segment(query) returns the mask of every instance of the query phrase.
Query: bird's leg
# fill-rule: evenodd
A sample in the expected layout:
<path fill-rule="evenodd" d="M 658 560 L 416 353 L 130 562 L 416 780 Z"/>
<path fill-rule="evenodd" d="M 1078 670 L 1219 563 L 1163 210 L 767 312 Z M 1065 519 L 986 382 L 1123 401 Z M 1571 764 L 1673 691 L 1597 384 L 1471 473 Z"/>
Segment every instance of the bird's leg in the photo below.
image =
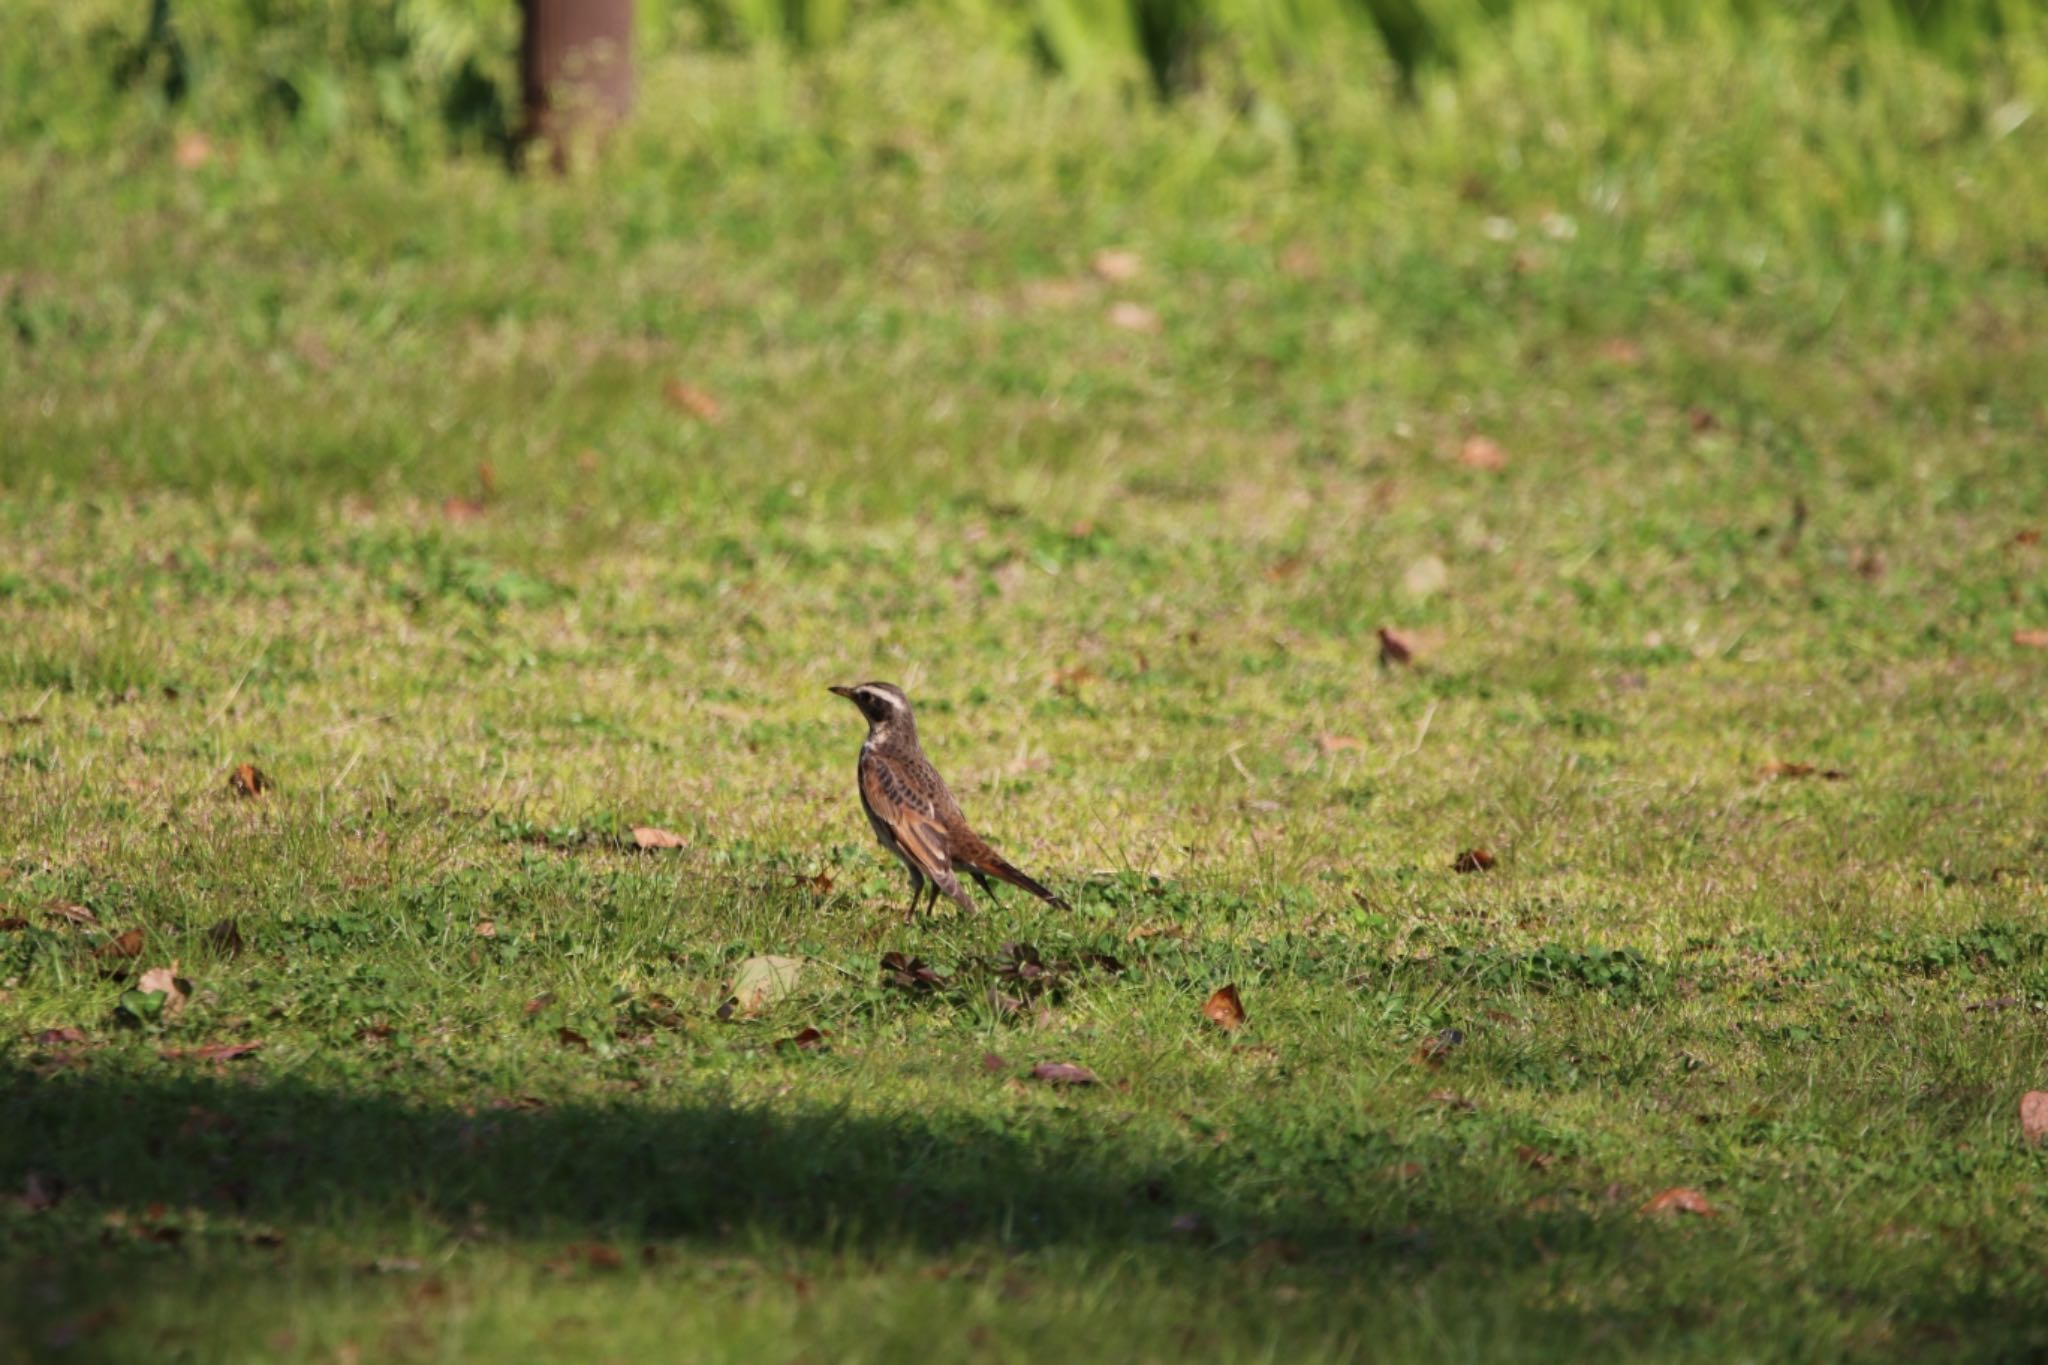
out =
<path fill-rule="evenodd" d="M 914 869 L 910 872 L 912 887 L 912 899 L 905 912 L 903 921 L 906 925 L 913 922 L 926 885 L 925 880 L 919 872 Z"/>
<path fill-rule="evenodd" d="M 988 898 L 993 906 L 998 909 L 1002 908 L 990 879 L 978 872 L 973 872 L 973 876 L 980 889 Z"/>

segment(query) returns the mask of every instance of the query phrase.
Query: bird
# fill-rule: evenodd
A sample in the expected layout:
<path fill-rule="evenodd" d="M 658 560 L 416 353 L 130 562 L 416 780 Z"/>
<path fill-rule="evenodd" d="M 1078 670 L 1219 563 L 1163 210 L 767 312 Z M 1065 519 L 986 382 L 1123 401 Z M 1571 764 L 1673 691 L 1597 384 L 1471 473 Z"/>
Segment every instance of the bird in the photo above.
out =
<path fill-rule="evenodd" d="M 828 690 L 854 703 L 869 723 L 857 765 L 858 792 L 877 840 L 909 870 L 913 896 L 903 922 L 912 922 L 928 887 L 932 907 L 942 892 L 964 910 L 973 911 L 973 902 L 961 887 L 956 871 L 968 872 L 992 902 L 997 902 L 990 878 L 1013 885 L 1063 910 L 1070 907 L 1061 897 L 999 856 L 968 824 L 954 796 L 921 750 L 910 703 L 902 689 L 885 681 L 852 685 L 833 685 Z"/>

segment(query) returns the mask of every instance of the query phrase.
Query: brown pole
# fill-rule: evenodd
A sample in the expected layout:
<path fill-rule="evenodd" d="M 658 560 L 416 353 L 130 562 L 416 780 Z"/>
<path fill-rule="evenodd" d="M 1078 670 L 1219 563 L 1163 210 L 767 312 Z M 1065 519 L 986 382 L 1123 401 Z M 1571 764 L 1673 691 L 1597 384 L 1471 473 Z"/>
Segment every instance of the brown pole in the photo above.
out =
<path fill-rule="evenodd" d="M 558 170 L 566 164 L 572 148 L 582 145 L 629 115 L 635 93 L 632 60 L 633 0 L 521 0 L 523 31 L 521 55 L 522 92 L 525 114 L 522 143 L 545 143 Z"/>

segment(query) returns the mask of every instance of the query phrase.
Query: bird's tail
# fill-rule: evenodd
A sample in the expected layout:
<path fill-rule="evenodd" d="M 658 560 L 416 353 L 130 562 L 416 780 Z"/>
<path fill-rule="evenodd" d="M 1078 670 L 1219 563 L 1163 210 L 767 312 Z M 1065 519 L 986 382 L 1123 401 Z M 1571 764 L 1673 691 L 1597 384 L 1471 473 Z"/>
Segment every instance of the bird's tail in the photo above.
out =
<path fill-rule="evenodd" d="M 969 865 L 981 873 L 1019 888 L 1036 896 L 1059 909 L 1071 909 L 1064 899 L 984 846 L 977 852 L 979 856 Z"/>

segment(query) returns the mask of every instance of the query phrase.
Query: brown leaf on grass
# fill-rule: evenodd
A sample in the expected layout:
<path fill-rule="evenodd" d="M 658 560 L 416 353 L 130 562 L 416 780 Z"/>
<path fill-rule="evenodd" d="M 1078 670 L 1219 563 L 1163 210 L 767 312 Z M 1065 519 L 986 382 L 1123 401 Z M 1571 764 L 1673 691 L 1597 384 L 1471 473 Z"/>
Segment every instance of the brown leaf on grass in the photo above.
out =
<path fill-rule="evenodd" d="M 1098 1077 L 1085 1067 L 1070 1063 L 1042 1063 L 1034 1066 L 1030 1074 L 1032 1079 L 1058 1086 L 1085 1086 L 1098 1084 Z"/>
<path fill-rule="evenodd" d="M 478 520 L 487 514 L 488 506 L 482 499 L 451 496 L 444 499 L 441 505 L 441 512 L 444 519 L 450 522 L 460 524 Z"/>
<path fill-rule="evenodd" d="M 1262 575 L 1268 582 L 1279 583 L 1289 580 L 1296 576 L 1306 564 L 1302 556 L 1295 555 L 1286 555 L 1262 568 Z"/>
<path fill-rule="evenodd" d="M 15 932 L 30 928 L 30 922 L 24 917 L 8 915 L 0 918 L 0 932 Z"/>
<path fill-rule="evenodd" d="M 195 1048 L 167 1048 L 159 1050 L 159 1058 L 167 1061 L 190 1060 L 213 1062 L 227 1062 L 246 1056 L 262 1049 L 264 1045 L 260 1040 L 242 1043 L 222 1043 L 210 1044 Z"/>
<path fill-rule="evenodd" d="M 176 959 L 167 967 L 157 967 L 143 972 L 135 988 L 144 994 L 159 992 L 164 995 L 163 1016 L 168 1019 L 182 1011 L 189 997 L 189 983 L 178 976 L 179 964 Z"/>
<path fill-rule="evenodd" d="M 1502 472 L 1508 464 L 1506 452 L 1497 442 L 1483 435 L 1473 435 L 1464 440 L 1458 454 L 1458 462 L 1466 467 L 1487 472 Z"/>
<path fill-rule="evenodd" d="M 83 905 L 63 903 L 54 903 L 48 907 L 48 915 L 82 927 L 97 927 L 98 921 L 93 911 Z"/>
<path fill-rule="evenodd" d="M 2020 1102 L 2019 1109 L 2023 1137 L 2029 1145 L 2040 1145 L 2048 1135 L 2048 1091 L 2030 1091 L 2023 1096 Z"/>
<path fill-rule="evenodd" d="M 947 978 L 925 963 L 923 959 L 894 951 L 884 953 L 880 960 L 881 984 L 913 992 L 937 989 L 947 984 Z"/>
<path fill-rule="evenodd" d="M 722 416 L 722 406 L 712 395 L 701 389 L 680 380 L 671 380 L 664 386 L 663 397 L 672 409 L 708 424 L 716 424 Z"/>
<path fill-rule="evenodd" d="M 33 1035 L 33 1042 L 40 1046 L 50 1046 L 63 1043 L 86 1043 L 87 1035 L 77 1027 L 63 1027 L 43 1030 Z"/>
<path fill-rule="evenodd" d="M 1317 736 L 1316 743 L 1318 750 L 1325 756 L 1344 751 L 1362 750 L 1366 747 L 1363 741 L 1351 736 L 1324 733 Z"/>
<path fill-rule="evenodd" d="M 2025 628 L 2013 631 L 2012 642 L 2016 647 L 2035 649 L 2048 649 L 2048 629 L 2034 628 Z"/>
<path fill-rule="evenodd" d="M 815 1051 L 823 1049 L 826 1045 L 827 1033 L 813 1026 L 808 1026 L 795 1034 L 776 1043 L 778 1049 L 805 1051 Z"/>
<path fill-rule="evenodd" d="M 1247 1016 L 1239 993 L 1234 984 L 1226 984 L 1211 995 L 1203 1007 L 1202 1014 L 1208 1021 L 1227 1032 L 1236 1030 L 1245 1024 Z"/>
<path fill-rule="evenodd" d="M 180 135 L 173 146 L 173 162 L 178 170 L 191 171 L 201 168 L 211 160 L 213 155 L 213 146 L 210 140 L 204 133 L 193 131 Z"/>
<path fill-rule="evenodd" d="M 1838 769 L 1822 769 L 1811 763 L 1780 761 L 1773 761 L 1764 765 L 1759 771 L 1759 778 L 1766 781 L 1785 780 L 1795 780 L 1817 775 L 1825 781 L 1842 781 L 1847 779 L 1848 772 Z"/>
<path fill-rule="evenodd" d="M 1387 627 L 1379 627 L 1376 632 L 1379 645 L 1379 662 L 1383 665 L 1408 665 L 1414 663 L 1416 650 L 1415 642 L 1409 635 Z"/>
<path fill-rule="evenodd" d="M 1134 301 L 1124 300 L 1113 303 L 1108 312 L 1108 320 L 1112 326 L 1122 330 L 1143 334 L 1157 334 L 1162 330 L 1163 324 L 1158 314 L 1148 306 Z"/>
<path fill-rule="evenodd" d="M 93 956 L 105 960 L 120 960 L 131 959 L 140 955 L 144 946 L 144 935 L 141 929 L 133 928 L 93 948 Z"/>
<path fill-rule="evenodd" d="M 22 1193 L 17 1197 L 20 1207 L 29 1212 L 46 1212 L 61 1203 L 67 1191 L 67 1184 L 61 1177 L 30 1170 L 24 1178 Z"/>
<path fill-rule="evenodd" d="M 1139 254 L 1132 250 L 1119 248 L 1106 248 L 1096 252 L 1091 263 L 1092 271 L 1098 278 L 1110 283 L 1126 283 L 1137 278 L 1143 272 L 1143 262 Z"/>
<path fill-rule="evenodd" d="M 543 993 L 528 1000 L 523 1007 L 524 1017 L 531 1018 L 553 1004 L 556 998 L 552 993 Z"/>
<path fill-rule="evenodd" d="M 1410 1056 L 1410 1062 L 1431 1067 L 1441 1067 L 1448 1058 L 1465 1041 L 1465 1036 L 1461 1030 L 1447 1026 L 1422 1041 Z"/>
<path fill-rule="evenodd" d="M 565 1048 L 586 1052 L 590 1051 L 590 1041 L 579 1032 L 566 1026 L 560 1026 L 557 1031 L 558 1042 Z"/>
<path fill-rule="evenodd" d="M 1439 555 L 1429 554 L 1415 559 L 1404 571 L 1402 581 L 1405 591 L 1416 598 L 1428 598 L 1444 591 L 1450 584 L 1450 568 Z"/>
<path fill-rule="evenodd" d="M 211 949 L 224 958 L 232 958 L 239 955 L 245 947 L 236 919 L 228 918 L 217 922 L 203 932 L 202 941 Z"/>
<path fill-rule="evenodd" d="M 2025 528 L 2014 534 L 2013 543 L 2018 546 L 2027 547 L 2036 546 L 2042 544 L 2042 531 L 2037 528 Z"/>
<path fill-rule="evenodd" d="M 478 920 L 474 927 L 474 933 L 478 938 L 492 939 L 496 937 L 497 931 L 494 920 L 488 919 Z"/>
<path fill-rule="evenodd" d="M 643 850 L 656 850 L 675 849 L 687 847 L 687 842 L 680 836 L 670 831 L 656 827 L 636 826 L 630 830 L 634 847 Z"/>
<path fill-rule="evenodd" d="M 1655 1195 L 1641 1206 L 1639 1212 L 1646 1215 L 1684 1214 L 1702 1217 L 1718 1216 L 1718 1210 L 1697 1190 L 1687 1187 L 1672 1187 Z"/>
<path fill-rule="evenodd" d="M 271 779 L 253 764 L 245 762 L 237 766 L 230 775 L 229 788 L 237 795 L 244 798 L 253 798 L 263 795 L 272 789 Z"/>
<path fill-rule="evenodd" d="M 1555 1154 L 1538 1149 L 1528 1145 L 1518 1145 L 1515 1150 L 1516 1159 L 1524 1166 L 1535 1171 L 1546 1170 L 1556 1162 Z"/>
<path fill-rule="evenodd" d="M 1687 419 L 1691 431 L 1696 434 L 1705 434 L 1717 429 L 1721 423 L 1712 411 L 1700 406 L 1694 406 L 1688 410 Z"/>
<path fill-rule="evenodd" d="M 1497 856 L 1482 847 L 1474 847 L 1458 853 L 1452 864 L 1453 871 L 1463 874 L 1483 872 L 1491 869 L 1497 864 Z"/>
<path fill-rule="evenodd" d="M 1008 1069 L 1008 1062 L 999 1054 L 992 1051 L 985 1053 L 981 1063 L 981 1069 L 986 1074 L 1000 1074 Z"/>
<path fill-rule="evenodd" d="M 1277 262 L 1282 273 L 1296 280 L 1312 280 L 1322 273 L 1322 263 L 1319 255 L 1314 248 L 1304 243 L 1294 242 L 1281 249 Z"/>
<path fill-rule="evenodd" d="M 830 872 L 822 871 L 811 875 L 797 874 L 796 879 L 797 885 L 819 896 L 828 896 L 836 883 Z"/>

